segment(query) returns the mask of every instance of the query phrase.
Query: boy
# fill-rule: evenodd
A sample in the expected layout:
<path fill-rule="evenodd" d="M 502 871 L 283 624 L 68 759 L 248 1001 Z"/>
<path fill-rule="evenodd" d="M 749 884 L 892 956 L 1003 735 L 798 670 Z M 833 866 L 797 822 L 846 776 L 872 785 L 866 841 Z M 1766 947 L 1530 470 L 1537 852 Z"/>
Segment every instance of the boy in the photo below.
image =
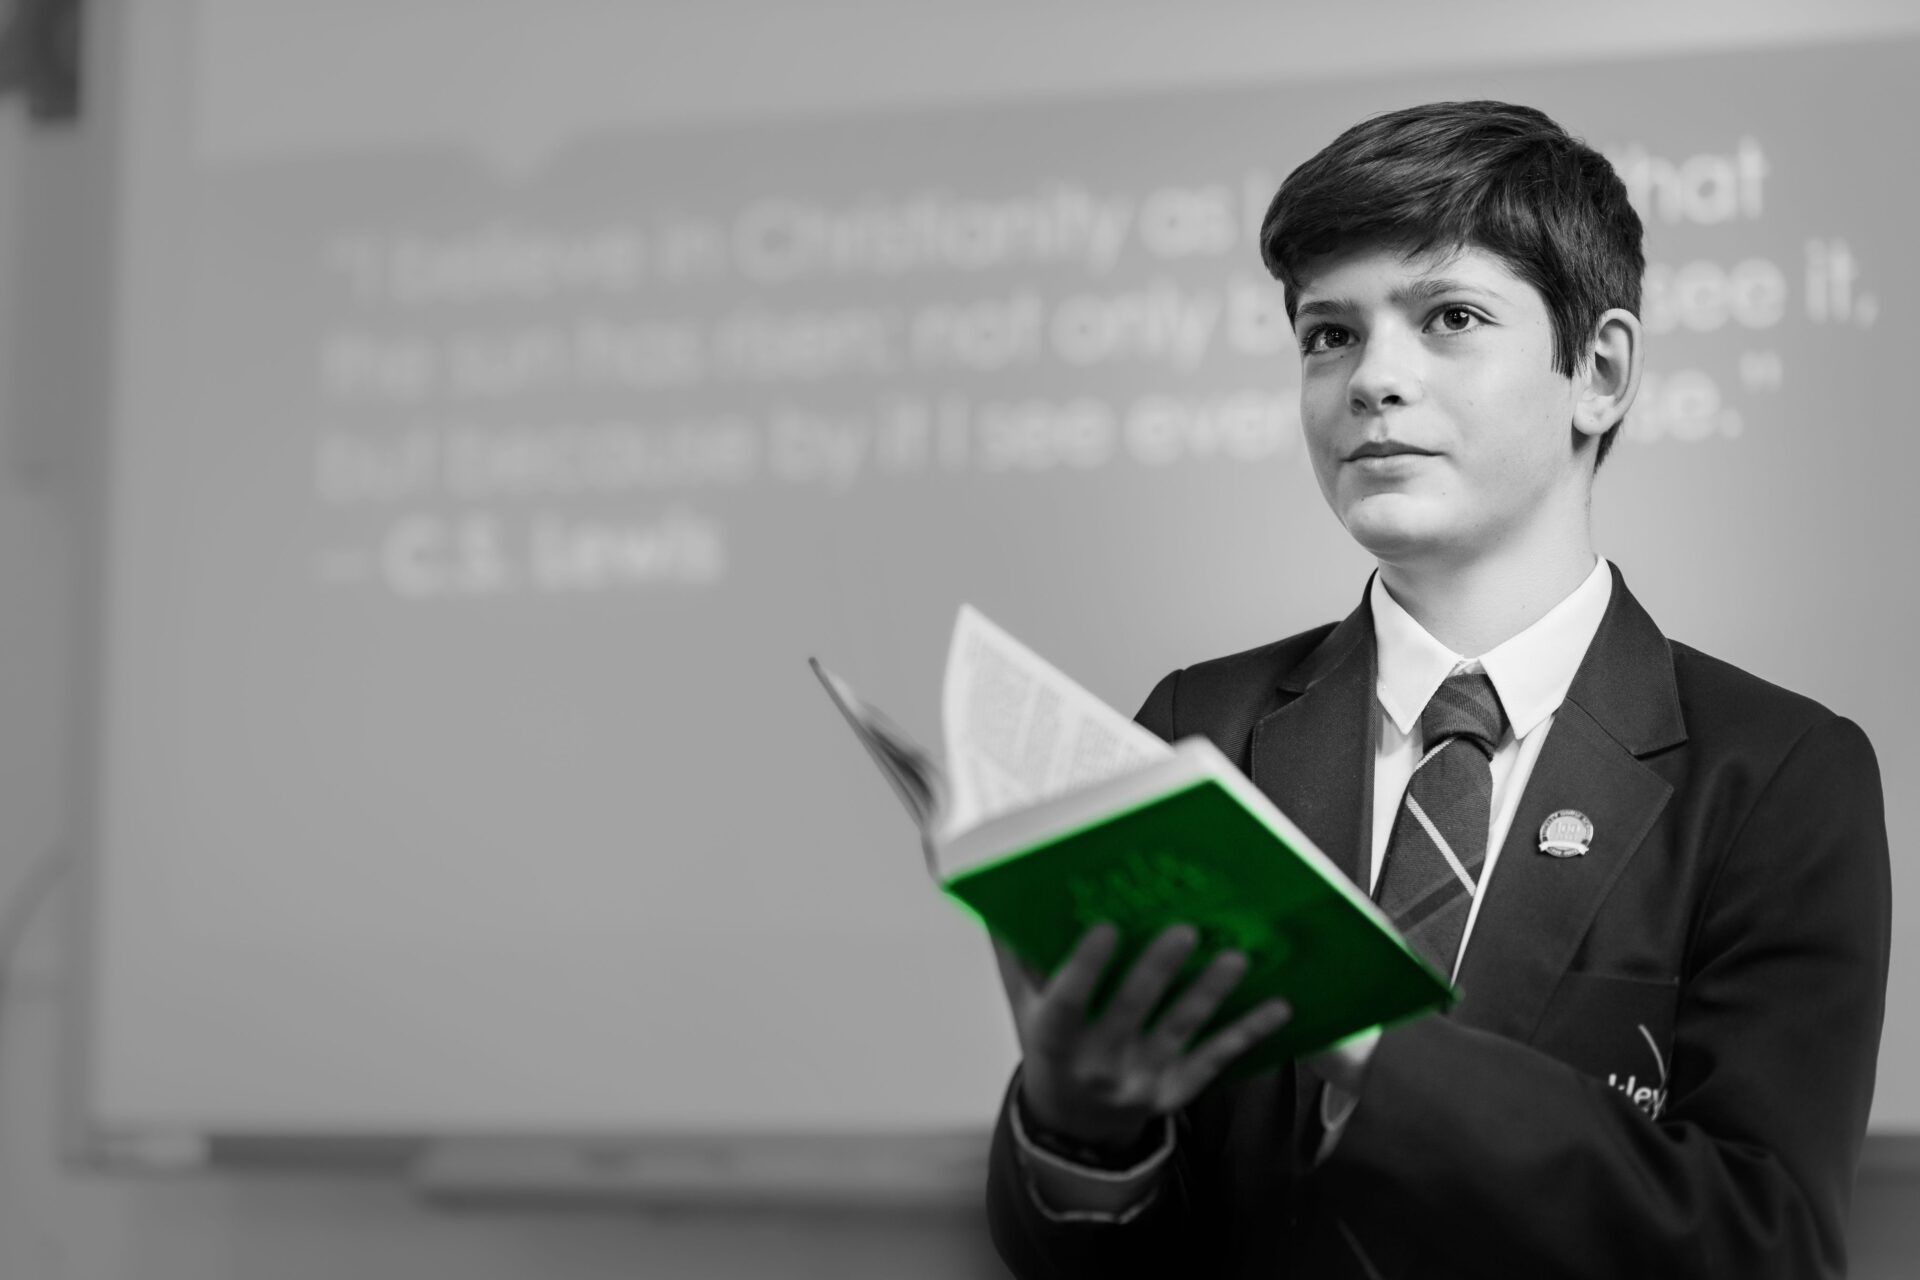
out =
<path fill-rule="evenodd" d="M 988 1202 L 997 1247 L 1018 1276 L 1806 1276 L 1842 1274 L 1848 1194 L 1868 1114 L 1884 1001 L 1890 922 L 1888 860 L 1877 764 L 1861 731 L 1824 708 L 1664 638 L 1590 542 L 1592 479 L 1634 397 L 1642 361 L 1640 222 L 1607 161 L 1533 109 L 1478 101 L 1412 108 L 1359 123 L 1286 179 L 1262 225 L 1262 256 L 1281 284 L 1303 356 L 1302 424 L 1319 483 L 1334 513 L 1380 567 L 1346 621 L 1168 675 L 1138 717 L 1166 739 L 1205 732 L 1362 886 L 1462 994 L 1452 1011 L 1364 1035 L 1285 1070 L 1215 1085 L 1221 1067 L 1287 1016 L 1274 1004 L 1189 1047 L 1245 964 L 1222 955 L 1147 1023 L 1194 941 L 1179 927 L 1149 945 L 1098 1019 L 1086 1007 L 1114 940 L 1100 925 L 1049 980 L 1000 955 L 1024 1053 L 995 1134 Z"/>

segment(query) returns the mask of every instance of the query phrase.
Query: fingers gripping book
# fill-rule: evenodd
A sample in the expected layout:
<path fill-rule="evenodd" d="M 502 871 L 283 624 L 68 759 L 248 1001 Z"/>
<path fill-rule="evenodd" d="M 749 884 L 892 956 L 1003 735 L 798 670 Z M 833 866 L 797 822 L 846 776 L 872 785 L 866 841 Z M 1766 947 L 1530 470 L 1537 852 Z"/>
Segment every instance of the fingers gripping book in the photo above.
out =
<path fill-rule="evenodd" d="M 931 879 L 1035 971 L 1051 974 L 1093 923 L 1110 921 L 1121 940 L 1090 1006 L 1099 1010 L 1145 946 L 1166 927 L 1183 921 L 1198 929 L 1199 942 L 1165 999 L 1170 1002 L 1221 949 L 1239 949 L 1250 963 L 1236 987 L 1194 1039 L 1200 1043 L 1268 998 L 1284 997 L 1295 1010 L 1289 1023 L 1246 1051 L 1232 1069 L 1242 1075 L 1327 1046 L 1372 1025 L 1396 1022 L 1451 1002 L 1447 980 L 1410 950 L 1381 911 L 1210 742 L 1197 736 L 1170 746 L 1105 704 L 971 607 L 961 606 L 949 647 L 941 703 L 943 760 L 936 757 L 815 659 L 810 665 L 915 822 Z"/>

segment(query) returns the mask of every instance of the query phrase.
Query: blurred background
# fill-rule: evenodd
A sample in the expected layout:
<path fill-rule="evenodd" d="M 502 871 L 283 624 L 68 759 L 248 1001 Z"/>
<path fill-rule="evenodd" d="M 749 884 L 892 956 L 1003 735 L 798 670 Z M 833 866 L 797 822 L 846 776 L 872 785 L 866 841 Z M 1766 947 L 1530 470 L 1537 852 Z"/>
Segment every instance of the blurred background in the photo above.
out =
<path fill-rule="evenodd" d="M 1370 567 L 1324 510 L 1298 441 L 1297 356 L 1253 235 L 1278 180 L 1352 121 L 1430 99 L 1494 97 L 1538 105 L 1613 158 L 1648 225 L 1647 382 L 1596 490 L 1597 541 L 1667 632 L 1858 719 L 1879 749 L 1895 853 L 1896 949 L 1879 1089 L 1856 1209 L 1854 1275 L 1905 1276 L 1920 1245 L 1920 909 L 1907 900 L 1903 833 L 1920 824 L 1919 686 L 1904 660 L 1920 590 L 1909 562 L 1917 444 L 1902 381 L 1920 333 L 1911 121 L 1920 110 L 1920 14 L 1896 0 L 1620 0 L 1603 12 L 1488 0 L 1331 6 L 1129 0 L 645 0 L 12 0 L 0 60 L 0 594 L 0 1275 L 9 1280 L 996 1274 L 973 1211 L 982 1145 L 1015 1051 L 985 939 L 926 883 L 912 831 L 804 668 L 815 654 L 932 745 L 946 635 L 967 600 L 1125 711 L 1167 670 L 1345 615 Z"/>

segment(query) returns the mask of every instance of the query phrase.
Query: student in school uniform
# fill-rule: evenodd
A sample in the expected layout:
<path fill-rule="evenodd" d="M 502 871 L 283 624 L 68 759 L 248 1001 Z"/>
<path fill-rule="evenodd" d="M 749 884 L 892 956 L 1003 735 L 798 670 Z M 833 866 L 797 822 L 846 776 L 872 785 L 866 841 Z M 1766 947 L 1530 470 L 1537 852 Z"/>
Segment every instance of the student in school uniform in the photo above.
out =
<path fill-rule="evenodd" d="M 1172 928 L 1147 947 L 1098 1017 L 1087 1002 L 1115 946 L 1111 928 L 1096 925 L 1050 977 L 999 957 L 1024 1051 L 996 1129 L 987 1197 L 996 1247 L 1018 1277 L 1841 1276 L 1848 1200 L 1869 1111 L 1884 1004 L 1890 928 L 1888 851 L 1876 757 L 1860 729 L 1820 705 L 1665 637 L 1590 540 L 1594 477 L 1633 401 L 1643 360 L 1641 224 L 1609 162 L 1537 111 L 1497 102 L 1418 106 L 1360 122 L 1288 177 L 1270 206 L 1260 238 L 1301 347 L 1304 436 L 1326 501 L 1379 567 L 1345 620 L 1167 675 L 1137 717 L 1165 739 L 1205 733 L 1374 899 L 1462 994 L 1452 1010 L 1368 1033 L 1286 1068 L 1227 1083 L 1219 1070 L 1288 1015 L 1283 1002 L 1260 1007 L 1204 1043 L 1190 1044 L 1246 966 L 1223 953 L 1148 1023 L 1194 943 L 1191 929 Z M 1844 619 L 1835 619 L 1835 661 L 1845 661 Z"/>

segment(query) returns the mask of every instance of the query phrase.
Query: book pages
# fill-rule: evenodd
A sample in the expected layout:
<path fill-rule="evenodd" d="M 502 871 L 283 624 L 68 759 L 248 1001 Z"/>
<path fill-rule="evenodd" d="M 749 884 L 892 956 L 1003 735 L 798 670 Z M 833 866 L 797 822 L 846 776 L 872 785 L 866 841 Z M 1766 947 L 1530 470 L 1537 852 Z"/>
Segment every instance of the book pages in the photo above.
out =
<path fill-rule="evenodd" d="M 942 712 L 949 807 L 935 839 L 946 839 L 996 816 L 1124 773 L 1172 754 L 1167 744 L 1100 700 L 967 604 L 961 607 L 954 627 L 943 684 Z"/>
<path fill-rule="evenodd" d="M 828 695 L 893 788 L 923 836 L 939 826 L 946 803 L 943 770 L 937 761 L 884 713 L 858 696 L 847 682 L 810 657 L 809 664 L 827 690 Z"/>

